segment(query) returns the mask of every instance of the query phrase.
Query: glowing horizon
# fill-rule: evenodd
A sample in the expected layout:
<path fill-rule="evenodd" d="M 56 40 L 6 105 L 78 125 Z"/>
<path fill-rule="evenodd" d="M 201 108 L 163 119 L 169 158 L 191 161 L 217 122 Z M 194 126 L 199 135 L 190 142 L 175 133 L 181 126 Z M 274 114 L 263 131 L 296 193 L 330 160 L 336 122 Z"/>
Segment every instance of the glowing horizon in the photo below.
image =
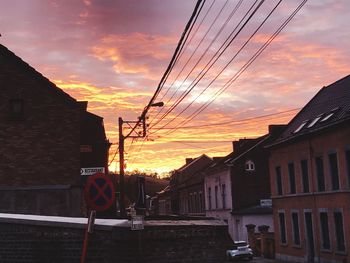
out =
<path fill-rule="evenodd" d="M 1 33 L 0 42 L 78 101 L 88 101 L 88 111 L 103 117 L 107 137 L 113 143 L 110 153 L 111 160 L 117 150 L 118 134 L 118 117 L 131 121 L 136 120 L 153 95 L 174 51 L 178 41 L 197 1 L 131 0 L 59 0 L 3 0 L 0 11 Z M 185 158 L 193 158 L 205 154 L 211 157 L 224 156 L 232 151 L 232 141 L 242 138 L 252 138 L 266 134 L 270 124 L 285 124 L 323 87 L 349 74 L 350 70 L 350 33 L 347 29 L 350 15 L 350 2 L 331 0 L 309 1 L 249 69 L 245 72 L 202 113 L 185 125 L 193 128 L 178 129 L 173 133 L 167 134 L 170 130 L 160 129 L 153 134 L 162 124 L 150 129 L 149 140 L 131 143 L 129 138 L 125 144 L 127 170 L 147 170 L 162 173 L 178 168 L 185 163 Z M 194 100 L 193 104 L 184 115 L 180 115 L 169 127 L 174 127 L 211 98 L 239 69 L 252 51 L 264 43 L 276 28 L 291 12 L 297 1 L 284 1 L 270 21 L 252 39 L 244 52 L 237 58 L 237 62 L 228 67 L 212 86 L 197 99 L 202 89 L 194 89 L 175 112 L 168 115 L 164 120 L 170 120 Z M 190 46 L 174 69 L 159 97 L 165 96 L 165 103 L 176 87 L 181 92 L 194 78 L 176 79 L 183 65 L 187 71 L 195 64 L 184 65 L 196 46 Z M 223 66 L 227 58 L 235 52 L 236 45 L 243 43 L 249 36 L 249 31 L 244 31 L 213 70 L 206 75 L 200 87 L 205 87 L 216 75 Z M 219 37 L 203 59 L 194 70 L 197 74 L 224 38 Z M 212 21 L 225 1 L 215 1 L 212 13 L 208 18 Z M 215 26 L 207 41 L 203 42 L 202 52 L 220 28 Z M 209 23 L 192 39 L 198 43 L 208 28 Z M 261 16 L 266 15 L 271 5 L 276 4 L 277 0 L 269 0 Z M 149 114 L 151 126 L 153 119 L 161 109 L 153 108 Z M 226 17 L 236 2 L 232 1 L 221 16 Z M 118 170 L 118 155 L 110 166 L 111 171 Z M 202 11 L 209 10 L 209 0 Z M 245 1 L 246 10 L 252 1 Z M 200 53 L 192 57 L 199 59 Z M 165 94 L 169 87 L 172 91 Z"/>

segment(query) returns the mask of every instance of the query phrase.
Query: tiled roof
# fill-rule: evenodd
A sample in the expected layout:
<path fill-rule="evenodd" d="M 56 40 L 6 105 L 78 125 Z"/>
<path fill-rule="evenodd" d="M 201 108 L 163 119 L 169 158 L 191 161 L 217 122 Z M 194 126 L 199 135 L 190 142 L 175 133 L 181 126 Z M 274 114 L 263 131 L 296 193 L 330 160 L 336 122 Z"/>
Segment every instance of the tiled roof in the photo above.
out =
<path fill-rule="evenodd" d="M 31 74 L 32 78 L 37 80 L 44 84 L 45 87 L 50 88 L 50 90 L 65 100 L 66 102 L 75 104 L 73 106 L 78 106 L 77 101 L 62 90 L 36 70 L 27 63 L 25 62 L 4 46 L 0 44 L 0 64 L 4 63 L 6 71 L 20 70 L 22 73 Z"/>
<path fill-rule="evenodd" d="M 272 145 L 274 145 L 309 134 L 319 131 L 350 120 L 350 74 L 332 84 L 321 89 L 289 123 L 281 135 Z"/>
<path fill-rule="evenodd" d="M 198 172 L 199 171 L 209 164 L 212 160 L 211 158 L 204 154 L 196 158 L 191 162 L 187 164 L 176 170 L 177 172 L 182 174 L 185 175 L 191 175 Z"/>
<path fill-rule="evenodd" d="M 244 147 L 238 152 L 235 151 L 222 158 L 221 158 L 216 161 L 214 160 L 211 164 L 208 169 L 208 171 L 220 170 L 227 167 L 238 158 L 246 154 L 262 141 L 264 139 L 268 136 L 266 135 L 253 139 L 249 139 L 248 143 L 245 143 Z"/>

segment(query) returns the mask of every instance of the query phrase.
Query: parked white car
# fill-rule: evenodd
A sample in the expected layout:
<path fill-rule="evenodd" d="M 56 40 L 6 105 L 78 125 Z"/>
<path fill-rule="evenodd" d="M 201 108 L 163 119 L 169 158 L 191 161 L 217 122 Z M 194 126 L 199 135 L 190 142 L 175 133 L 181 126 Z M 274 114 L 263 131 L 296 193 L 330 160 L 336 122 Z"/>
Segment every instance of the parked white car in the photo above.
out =
<path fill-rule="evenodd" d="M 226 251 L 226 255 L 228 260 L 241 259 L 245 258 L 249 260 L 252 260 L 253 258 L 253 254 L 252 250 L 247 243 L 248 242 L 242 241 L 234 241 L 234 244 L 232 249 Z"/>

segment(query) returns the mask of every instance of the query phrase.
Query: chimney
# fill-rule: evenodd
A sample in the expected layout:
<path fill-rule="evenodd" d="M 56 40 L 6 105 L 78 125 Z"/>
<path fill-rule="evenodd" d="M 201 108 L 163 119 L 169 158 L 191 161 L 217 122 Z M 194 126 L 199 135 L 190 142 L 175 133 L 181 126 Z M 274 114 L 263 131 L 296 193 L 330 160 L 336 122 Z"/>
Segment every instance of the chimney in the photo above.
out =
<path fill-rule="evenodd" d="M 88 110 L 87 109 L 88 103 L 88 101 L 78 101 L 78 104 L 80 108 L 84 111 Z"/>
<path fill-rule="evenodd" d="M 279 135 L 287 125 L 279 124 L 268 125 L 269 135 L 272 136 Z"/>
<path fill-rule="evenodd" d="M 188 158 L 184 159 L 186 160 L 186 165 L 192 162 L 193 160 L 193 158 Z"/>
<path fill-rule="evenodd" d="M 239 141 L 233 141 L 232 144 L 232 149 L 233 147 L 232 151 L 234 152 L 238 152 L 239 150 Z"/>

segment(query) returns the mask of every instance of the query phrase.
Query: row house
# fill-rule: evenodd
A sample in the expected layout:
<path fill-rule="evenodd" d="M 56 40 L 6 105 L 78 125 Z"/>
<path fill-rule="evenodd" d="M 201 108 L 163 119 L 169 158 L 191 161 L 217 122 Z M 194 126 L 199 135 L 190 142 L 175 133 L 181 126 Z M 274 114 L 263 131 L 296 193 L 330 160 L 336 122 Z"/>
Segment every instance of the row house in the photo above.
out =
<path fill-rule="evenodd" d="M 82 191 L 83 178 L 80 173 L 82 167 L 98 167 L 107 168 L 108 151 L 110 144 L 106 138 L 102 118 L 86 111 L 87 102 L 78 102 L 67 94 L 4 46 L 0 44 L 0 84 L 1 90 L 0 107 L 0 197 L 2 201 L 0 205 L 1 212 L 53 215 L 79 216 L 84 214 L 84 203 Z"/>
<path fill-rule="evenodd" d="M 322 88 L 289 123 L 281 135 L 269 148 L 271 153 L 269 162 L 275 230 L 276 250 L 276 258 L 283 260 L 297 262 L 350 262 L 350 107 L 350 75 L 328 86 Z"/>
<path fill-rule="evenodd" d="M 205 216 L 204 203 L 204 175 L 201 171 L 212 162 L 213 159 L 204 154 L 196 158 L 186 158 L 186 163 L 181 167 L 174 171 L 171 176 L 169 186 L 157 193 L 157 195 L 152 198 L 154 213 L 160 215 L 172 215 L 195 216 Z"/>
<path fill-rule="evenodd" d="M 184 215 L 205 215 L 204 206 L 204 175 L 200 172 L 212 162 L 212 158 L 208 157 L 208 156 L 204 154 L 196 158 L 186 158 L 186 164 L 178 169 L 174 172 L 170 180 L 170 190 L 172 194 L 172 210 L 173 214 Z"/>
<path fill-rule="evenodd" d="M 270 196 L 270 186 L 268 170 L 268 152 L 265 147 L 269 143 L 273 140 L 280 131 L 283 126 L 279 125 L 273 125 L 269 127 L 269 134 L 253 139 L 243 139 L 233 142 L 233 152 L 226 156 L 213 162 L 203 173 L 205 173 L 204 181 L 206 201 L 205 202 L 206 216 L 217 218 L 227 222 L 232 239 L 237 240 L 248 240 L 248 235 L 245 226 L 249 224 L 259 225 L 267 225 L 273 231 L 272 210 L 270 205 L 261 204 L 261 200 L 269 200 Z"/>

